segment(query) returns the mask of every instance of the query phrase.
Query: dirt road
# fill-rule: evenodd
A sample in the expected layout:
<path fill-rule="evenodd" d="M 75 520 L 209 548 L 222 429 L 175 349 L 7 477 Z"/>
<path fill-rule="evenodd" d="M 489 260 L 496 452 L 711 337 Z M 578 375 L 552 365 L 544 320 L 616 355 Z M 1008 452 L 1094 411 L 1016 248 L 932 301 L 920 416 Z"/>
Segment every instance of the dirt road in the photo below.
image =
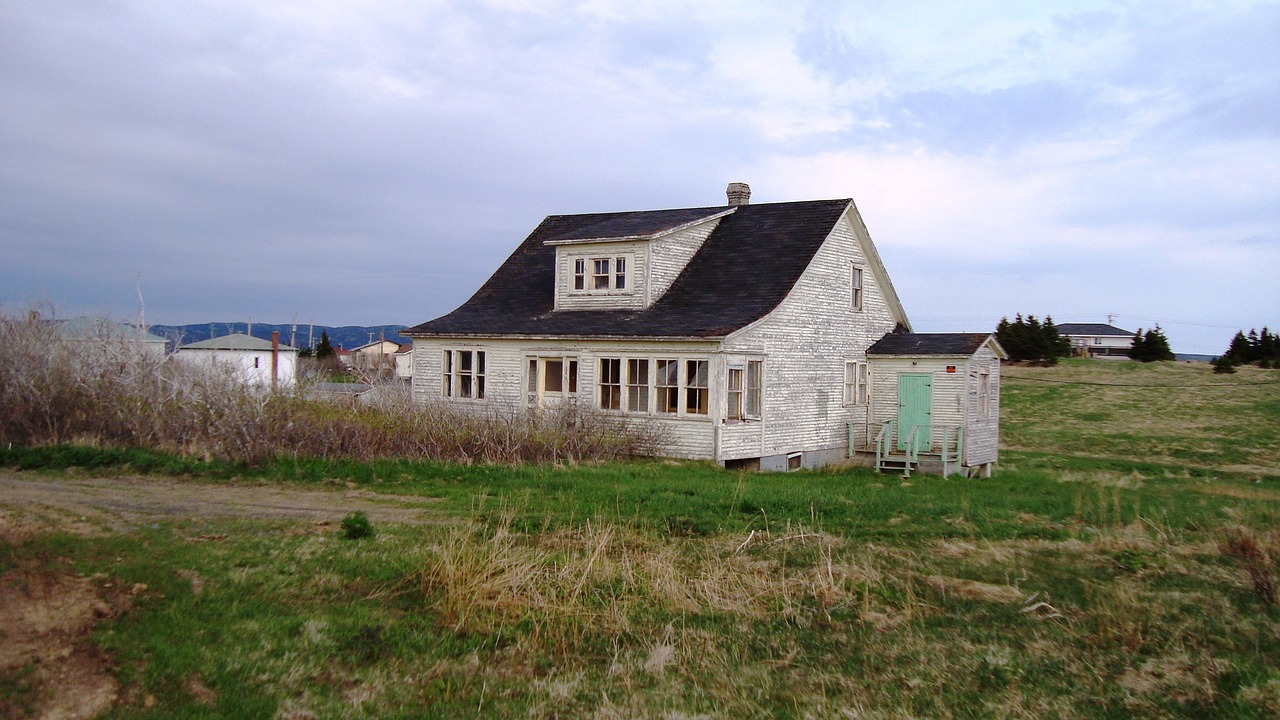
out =
<path fill-rule="evenodd" d="M 430 498 L 383 495 L 360 489 L 342 488 L 326 490 L 255 484 L 208 483 L 148 477 L 53 478 L 0 469 L 0 539 L 13 541 L 55 529 L 78 534 L 99 534 L 125 531 L 142 523 L 190 518 L 226 517 L 336 521 L 353 512 L 362 511 L 375 523 L 385 522 L 418 524 L 431 521 L 428 512 L 433 502 Z"/>

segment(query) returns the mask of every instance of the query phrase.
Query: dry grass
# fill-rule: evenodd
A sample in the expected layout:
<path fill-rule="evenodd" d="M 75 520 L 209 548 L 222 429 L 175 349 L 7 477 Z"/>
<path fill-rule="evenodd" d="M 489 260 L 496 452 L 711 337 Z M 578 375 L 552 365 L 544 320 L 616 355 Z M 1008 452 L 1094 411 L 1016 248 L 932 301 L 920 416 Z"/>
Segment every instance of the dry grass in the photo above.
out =
<path fill-rule="evenodd" d="M 274 392 L 244 384 L 230 372 L 188 365 L 144 352 L 139 342 L 105 333 L 98 337 L 63 338 L 49 322 L 0 316 L 0 442 L 28 445 L 67 444 L 155 449 L 200 458 L 252 463 L 283 456 L 344 460 L 384 458 L 431 459 L 461 462 L 578 462 L 653 454 L 664 439 L 654 425 L 572 408 L 536 414 L 513 408 L 489 407 L 481 409 L 415 405 L 407 392 L 389 393 L 375 406 L 344 407 L 303 399 L 302 391 Z"/>

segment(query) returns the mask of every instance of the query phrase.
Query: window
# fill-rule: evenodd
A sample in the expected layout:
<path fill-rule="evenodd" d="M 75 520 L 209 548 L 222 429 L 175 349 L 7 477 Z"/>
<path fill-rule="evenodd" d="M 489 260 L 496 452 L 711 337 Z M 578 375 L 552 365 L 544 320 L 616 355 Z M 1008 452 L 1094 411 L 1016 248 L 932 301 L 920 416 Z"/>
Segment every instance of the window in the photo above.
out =
<path fill-rule="evenodd" d="M 746 416 L 750 418 L 760 418 L 762 414 L 762 361 L 748 361 L 747 368 L 746 406 L 745 411 Z"/>
<path fill-rule="evenodd" d="M 629 282 L 631 254 L 608 257 L 572 258 L 571 289 L 572 293 L 602 293 L 629 292 L 631 287 Z"/>
<path fill-rule="evenodd" d="M 851 306 L 853 310 L 858 311 L 862 310 L 863 304 L 863 272 L 861 268 L 854 266 L 851 274 L 852 302 Z"/>
<path fill-rule="evenodd" d="M 627 410 L 633 412 L 649 412 L 649 361 L 645 359 L 627 359 Z"/>
<path fill-rule="evenodd" d="M 855 405 L 860 406 L 868 403 L 868 379 L 867 364 L 862 361 L 851 361 L 845 363 L 845 375 L 844 404 L 849 405 Z"/>
<path fill-rule="evenodd" d="M 544 392 L 553 393 L 559 393 L 563 392 L 564 380 L 564 361 L 558 359 L 547 359 L 543 361 L 543 386 Z"/>
<path fill-rule="evenodd" d="M 599 393 L 600 408 L 616 410 L 621 408 L 621 360 L 616 358 L 602 358 L 600 362 Z"/>
<path fill-rule="evenodd" d="M 260 368 L 260 358 L 258 357 L 254 357 L 254 368 L 256 369 Z"/>
<path fill-rule="evenodd" d="M 656 376 L 655 380 L 657 393 L 657 412 L 662 413 L 677 413 L 679 406 L 679 392 L 678 381 L 679 365 L 677 360 L 668 360 L 658 359 L 656 363 Z"/>
<path fill-rule="evenodd" d="M 485 399 L 486 352 L 482 351 L 458 350 L 444 350 L 443 354 L 442 375 L 442 395 L 448 397 L 475 399 Z"/>
<path fill-rule="evenodd" d="M 990 413 L 990 374 L 988 370 L 984 369 L 979 371 L 978 382 L 978 400 L 979 410 L 981 417 L 989 417 Z"/>
<path fill-rule="evenodd" d="M 528 357 L 527 361 L 526 382 L 527 401 L 530 406 L 536 406 L 540 404 L 539 398 L 545 399 L 550 398 L 554 401 L 562 399 L 571 399 L 577 393 L 578 375 L 578 362 L 576 358 L 553 357 Z"/>
<path fill-rule="evenodd" d="M 607 290 L 610 286 L 610 259 L 593 259 L 592 287 L 596 290 Z"/>
<path fill-rule="evenodd" d="M 705 360 L 687 360 L 686 365 L 686 399 L 685 412 L 691 414 L 707 414 L 709 397 L 708 386 L 709 362 Z"/>
<path fill-rule="evenodd" d="M 743 368 L 728 368 L 728 390 L 727 395 L 728 405 L 726 417 L 732 420 L 740 420 L 743 416 Z"/>

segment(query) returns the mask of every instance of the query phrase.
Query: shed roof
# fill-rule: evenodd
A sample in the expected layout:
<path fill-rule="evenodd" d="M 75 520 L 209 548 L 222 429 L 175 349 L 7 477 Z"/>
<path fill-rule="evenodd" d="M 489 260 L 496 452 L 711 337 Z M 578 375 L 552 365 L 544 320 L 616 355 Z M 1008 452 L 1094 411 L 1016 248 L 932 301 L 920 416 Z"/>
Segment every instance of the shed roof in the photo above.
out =
<path fill-rule="evenodd" d="M 867 351 L 867 355 L 938 356 L 969 356 L 975 354 L 984 344 L 991 343 L 999 356 L 1003 358 L 1007 355 L 991 333 L 913 333 L 895 332 L 887 334 L 871 346 Z"/>
<path fill-rule="evenodd" d="M 1115 336 L 1132 337 L 1135 333 L 1102 323 L 1061 323 L 1055 325 L 1060 335 L 1093 336 Z"/>
<path fill-rule="evenodd" d="M 850 199 L 838 199 L 738 206 L 554 216 L 547 217 L 467 302 L 451 313 L 401 332 L 411 336 L 540 336 L 700 338 L 723 337 L 767 315 L 786 297 L 845 211 L 857 212 Z M 718 216 L 717 226 L 663 296 L 643 310 L 554 310 L 555 285 L 555 243 L 575 239 L 612 239 L 649 236 Z M 891 308 L 901 315 L 900 304 L 882 267 L 876 267 Z M 879 263 L 871 247 L 871 262 Z"/>
<path fill-rule="evenodd" d="M 235 333 L 227 335 L 182 345 L 178 350 L 239 350 L 268 351 L 272 350 L 272 341 L 250 336 L 242 333 Z M 295 348 L 280 343 L 279 351 L 296 352 Z"/>

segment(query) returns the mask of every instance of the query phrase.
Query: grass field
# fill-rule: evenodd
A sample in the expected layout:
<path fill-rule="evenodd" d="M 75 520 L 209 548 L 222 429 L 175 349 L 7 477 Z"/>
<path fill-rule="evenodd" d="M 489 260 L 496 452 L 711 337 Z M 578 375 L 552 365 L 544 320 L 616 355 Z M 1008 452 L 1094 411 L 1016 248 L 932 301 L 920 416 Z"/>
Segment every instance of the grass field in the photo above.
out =
<path fill-rule="evenodd" d="M 332 488 L 338 505 L 348 487 L 432 500 L 422 525 L 376 524 L 374 537 L 351 540 L 335 524 L 203 517 L 70 533 L 29 533 L 0 543 L 0 571 L 29 584 L 57 574 L 82 578 L 118 608 L 95 624 L 91 642 L 119 687 L 109 718 L 226 717 L 964 718 L 1280 717 L 1280 612 L 1275 603 L 1280 534 L 1280 372 L 1248 369 L 1217 377 L 1204 365 L 1069 362 L 1052 368 L 1007 368 L 1002 399 L 1004 453 L 991 480 L 880 476 L 863 469 L 766 475 L 723 471 L 705 464 L 653 461 L 561 467 L 283 461 L 252 468 L 129 451 L 76 448 L 0 448 L 0 464 L 46 477 L 154 473 L 202 484 Z M 10 666 L 0 678 L 0 713 L 20 718 L 42 702 L 39 666 Z"/>

